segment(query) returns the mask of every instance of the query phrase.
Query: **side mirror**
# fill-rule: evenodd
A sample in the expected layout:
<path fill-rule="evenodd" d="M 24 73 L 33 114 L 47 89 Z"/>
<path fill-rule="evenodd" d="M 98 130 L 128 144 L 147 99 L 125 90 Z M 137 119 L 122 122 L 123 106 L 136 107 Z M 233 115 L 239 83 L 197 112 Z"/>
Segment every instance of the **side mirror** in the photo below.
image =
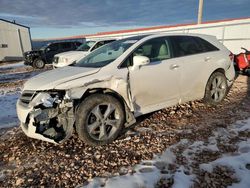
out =
<path fill-rule="evenodd" d="M 133 59 L 133 63 L 132 70 L 138 70 L 141 66 L 148 65 L 150 63 L 150 59 L 148 57 L 144 56 L 134 56 Z"/>

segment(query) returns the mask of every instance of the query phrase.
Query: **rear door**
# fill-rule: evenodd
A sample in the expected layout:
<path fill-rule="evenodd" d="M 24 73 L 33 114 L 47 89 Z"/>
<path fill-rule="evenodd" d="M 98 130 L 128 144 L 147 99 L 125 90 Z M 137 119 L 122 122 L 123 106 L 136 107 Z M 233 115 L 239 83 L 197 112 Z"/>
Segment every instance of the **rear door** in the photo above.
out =
<path fill-rule="evenodd" d="M 202 98 L 204 94 L 206 85 L 208 79 L 211 74 L 211 70 L 210 69 L 213 62 L 215 58 L 213 54 L 214 51 L 218 50 L 218 49 L 203 39 L 198 37 L 188 36 L 172 36 L 170 38 L 173 44 L 174 48 L 174 56 L 176 60 L 178 60 L 180 67 L 180 85 L 181 101 L 184 102 Z M 207 44 L 207 49 L 205 45 L 205 44 Z M 203 45 L 202 41 L 205 43 Z"/>

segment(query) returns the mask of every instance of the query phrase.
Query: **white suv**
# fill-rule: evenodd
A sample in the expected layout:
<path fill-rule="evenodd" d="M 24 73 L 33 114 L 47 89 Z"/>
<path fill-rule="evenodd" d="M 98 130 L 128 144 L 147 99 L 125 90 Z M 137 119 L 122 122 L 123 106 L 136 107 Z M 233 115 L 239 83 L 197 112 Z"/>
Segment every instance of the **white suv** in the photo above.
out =
<path fill-rule="evenodd" d="M 17 103 L 17 112 L 23 130 L 27 136 L 55 143 L 59 143 L 71 137 L 74 127 L 82 140 L 91 145 L 102 145 L 112 142 L 120 134 L 122 129 L 133 124 L 138 116 L 174 105 L 202 98 L 209 103 L 215 105 L 221 102 L 225 97 L 234 80 L 235 74 L 231 52 L 212 36 L 193 34 L 157 34 L 159 35 L 140 36 L 119 40 L 101 47 L 88 55 L 76 64 L 37 75 L 26 82 L 20 98 Z"/>
<path fill-rule="evenodd" d="M 55 55 L 52 64 L 53 62 L 53 67 L 56 68 L 67 66 L 77 62 L 78 61 L 87 55 L 94 50 L 102 46 L 111 42 L 115 41 L 115 39 L 104 39 L 106 40 L 102 40 L 88 41 L 85 43 L 79 46 L 75 51 L 71 51 L 57 54 Z"/>

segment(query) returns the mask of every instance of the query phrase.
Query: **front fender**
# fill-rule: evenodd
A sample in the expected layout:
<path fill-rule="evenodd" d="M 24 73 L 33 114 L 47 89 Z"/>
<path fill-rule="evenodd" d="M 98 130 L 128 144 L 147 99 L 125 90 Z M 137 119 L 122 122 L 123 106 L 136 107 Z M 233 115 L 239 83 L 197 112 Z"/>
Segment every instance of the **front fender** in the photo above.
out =
<path fill-rule="evenodd" d="M 96 79 L 86 83 L 83 86 L 69 89 L 68 91 L 67 89 L 66 96 L 69 97 L 71 99 L 81 99 L 87 91 L 93 90 L 95 89 L 110 90 L 120 95 L 126 103 L 130 110 L 133 111 L 134 111 L 133 106 L 131 102 L 131 98 L 130 95 L 127 81 L 121 78 L 120 78 L 111 77 L 104 80 L 100 80 Z"/>

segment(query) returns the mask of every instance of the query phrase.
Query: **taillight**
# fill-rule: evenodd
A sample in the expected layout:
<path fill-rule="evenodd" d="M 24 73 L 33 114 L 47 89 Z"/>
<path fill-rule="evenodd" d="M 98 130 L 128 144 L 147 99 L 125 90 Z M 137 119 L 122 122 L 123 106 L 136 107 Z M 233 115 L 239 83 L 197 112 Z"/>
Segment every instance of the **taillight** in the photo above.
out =
<path fill-rule="evenodd" d="M 230 51 L 229 57 L 232 62 L 234 59 L 234 54 L 231 52 Z"/>

